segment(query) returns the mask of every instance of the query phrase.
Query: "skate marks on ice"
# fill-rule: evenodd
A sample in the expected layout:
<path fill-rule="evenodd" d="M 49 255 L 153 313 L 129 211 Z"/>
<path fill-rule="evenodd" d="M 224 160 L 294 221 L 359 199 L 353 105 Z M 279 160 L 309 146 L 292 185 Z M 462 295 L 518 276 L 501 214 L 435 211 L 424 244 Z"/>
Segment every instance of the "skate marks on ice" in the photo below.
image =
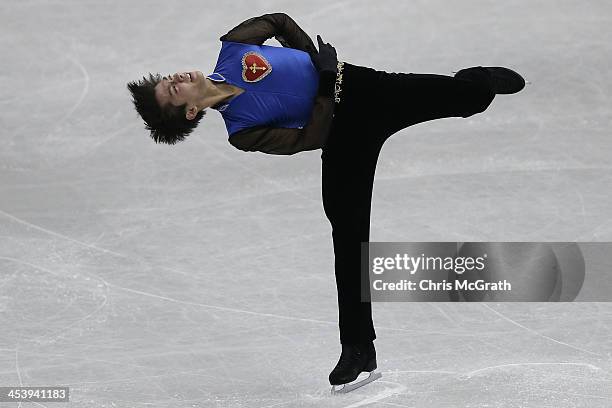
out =
<path fill-rule="evenodd" d="M 351 383 L 354 387 L 349 387 L 345 385 L 342 389 L 331 393 L 328 391 L 319 390 L 314 393 L 304 395 L 305 399 L 309 400 L 318 404 L 325 400 L 326 406 L 330 405 L 337 406 L 344 408 L 355 408 L 371 404 L 380 403 L 384 404 L 383 400 L 393 396 L 405 394 L 408 388 L 406 385 L 396 382 L 380 379 L 383 373 L 377 370 L 370 373 L 362 373 L 357 380 Z M 363 398 L 348 405 L 343 405 L 348 399 Z M 358 382 L 362 385 L 355 386 Z"/>
<path fill-rule="evenodd" d="M 601 370 L 601 368 L 596 366 L 592 364 L 579 362 L 527 362 L 523 363 L 512 363 L 493 366 L 486 367 L 471 371 L 461 376 L 462 379 L 469 379 L 480 373 L 491 370 L 502 369 L 507 369 L 515 367 L 530 366 L 553 366 L 557 365 L 564 366 L 574 366 L 583 367 L 587 368 L 591 370 Z"/>
<path fill-rule="evenodd" d="M 605 400 L 612 401 L 612 395 L 606 395 L 607 384 L 612 383 L 612 378 L 606 375 L 607 371 L 595 365 L 582 362 L 519 362 L 483 367 L 467 372 L 443 370 L 405 370 L 383 371 L 385 378 L 390 378 L 395 381 L 378 381 L 374 383 L 402 384 L 403 389 L 397 389 L 390 393 L 387 388 L 374 396 L 378 400 L 395 395 L 405 394 L 401 401 L 409 400 L 412 406 L 420 406 L 424 398 L 429 402 L 427 406 L 437 406 L 432 400 L 446 400 L 447 395 L 461 390 L 474 393 L 473 402 L 482 403 L 488 400 L 499 402 L 503 400 L 510 401 L 517 401 L 512 392 L 527 394 L 536 399 L 551 395 L 553 399 L 561 396 L 572 397 L 580 397 L 585 406 L 600 406 L 588 404 L 587 399 L 598 401 Z M 596 381 L 602 389 L 589 392 L 576 392 L 564 388 L 552 389 L 560 386 L 559 379 L 572 379 L 579 382 Z M 498 383 L 501 379 L 507 382 L 508 390 L 500 391 L 500 395 L 506 395 L 495 400 L 481 390 L 500 390 Z M 349 406 L 354 407 L 372 402 L 368 399 Z M 528 400 L 525 400 L 526 406 L 530 406 Z M 395 404 L 389 401 L 390 406 Z"/>
<path fill-rule="evenodd" d="M 339 406 L 343 408 L 354 408 L 379 404 L 394 406 L 420 406 L 424 398 L 437 398 L 449 393 L 449 389 L 480 390 L 484 383 L 500 376 L 506 378 L 510 376 L 522 377 L 527 376 L 532 379 L 529 369 L 535 369 L 533 375 L 537 376 L 550 374 L 564 368 L 572 370 L 573 375 L 567 375 L 568 378 L 580 378 L 602 373 L 602 368 L 589 363 L 577 362 L 520 362 L 483 367 L 468 372 L 444 370 L 395 370 L 378 372 L 386 379 L 377 379 L 366 382 L 363 378 L 367 378 L 368 373 L 364 373 L 353 383 L 362 382 L 360 386 L 344 391 L 328 394 L 320 390 L 313 394 L 304 394 L 304 399 L 319 403 L 324 400 L 328 401 L 331 406 Z M 593 393 L 578 393 L 565 390 L 555 390 L 535 382 L 529 387 L 530 391 L 542 394 L 555 394 L 599 400 L 612 400 L 612 397 Z M 336 405 L 336 402 L 343 402 L 352 401 L 356 398 L 360 400 L 344 405 Z M 407 397 L 412 402 L 408 405 L 404 405 Z M 384 401 L 394 396 L 396 400 Z M 290 404 L 289 400 L 280 405 Z"/>
<path fill-rule="evenodd" d="M 511 319 L 487 305 L 486 303 L 482 303 L 483 306 L 501 318 L 522 329 L 537 336 L 558 344 L 564 346 L 568 347 L 577 351 L 597 356 L 602 356 L 602 355 L 579 347 L 560 341 L 540 333 L 521 324 Z"/>
<path fill-rule="evenodd" d="M 401 384 L 382 380 L 379 380 L 375 383 L 384 384 L 388 384 L 396 386 L 389 388 L 387 387 L 378 393 L 362 400 L 345 406 L 342 408 L 355 408 L 371 404 L 377 403 L 381 401 L 394 395 L 398 395 L 403 393 L 406 391 L 407 387 Z"/>

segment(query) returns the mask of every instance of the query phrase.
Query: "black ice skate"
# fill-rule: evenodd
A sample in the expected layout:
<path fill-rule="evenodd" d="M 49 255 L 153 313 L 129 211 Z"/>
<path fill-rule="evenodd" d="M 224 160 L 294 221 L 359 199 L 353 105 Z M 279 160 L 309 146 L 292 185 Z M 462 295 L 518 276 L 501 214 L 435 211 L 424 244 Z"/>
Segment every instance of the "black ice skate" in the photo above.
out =
<path fill-rule="evenodd" d="M 341 356 L 336 366 L 329 376 L 329 380 L 332 387 L 332 394 L 346 393 L 381 378 L 381 373 L 374 371 L 377 367 L 376 358 L 376 354 L 373 343 L 372 342 L 365 344 L 343 344 Z M 355 381 L 362 372 L 368 372 L 369 376 L 359 381 Z"/>
<path fill-rule="evenodd" d="M 477 71 L 482 70 L 488 73 L 491 86 L 492 89 L 495 94 L 512 94 L 520 92 L 525 86 L 525 80 L 521 75 L 510 69 L 503 67 L 474 67 L 460 70 L 456 73 L 455 77 L 462 78 L 471 78 L 479 74 Z"/>

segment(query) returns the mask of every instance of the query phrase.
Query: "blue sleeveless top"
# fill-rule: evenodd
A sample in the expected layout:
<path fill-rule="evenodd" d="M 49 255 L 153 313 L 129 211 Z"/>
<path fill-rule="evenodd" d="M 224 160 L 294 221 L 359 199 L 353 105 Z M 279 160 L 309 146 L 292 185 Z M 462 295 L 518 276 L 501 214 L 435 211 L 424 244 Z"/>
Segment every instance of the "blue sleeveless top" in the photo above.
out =
<path fill-rule="evenodd" d="M 211 80 L 219 82 L 224 81 L 232 85 L 242 88 L 244 92 L 234 97 L 228 102 L 216 108 L 222 115 L 229 135 L 246 128 L 257 126 L 300 128 L 308 124 L 317 93 L 319 77 L 308 53 L 296 49 L 263 45 L 254 45 L 223 41 L 218 60 L 213 74 L 206 76 Z"/>

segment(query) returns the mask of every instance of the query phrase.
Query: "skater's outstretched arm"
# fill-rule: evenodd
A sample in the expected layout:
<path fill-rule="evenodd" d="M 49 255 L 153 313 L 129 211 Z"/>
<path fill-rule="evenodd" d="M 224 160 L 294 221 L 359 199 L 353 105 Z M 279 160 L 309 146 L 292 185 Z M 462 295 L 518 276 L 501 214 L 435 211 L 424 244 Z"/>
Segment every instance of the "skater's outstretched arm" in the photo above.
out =
<path fill-rule="evenodd" d="M 243 22 L 231 30 L 220 38 L 221 41 L 228 41 L 259 45 L 263 44 L 268 39 L 274 37 L 285 47 L 297 49 L 310 53 L 316 52 L 313 42 L 310 38 L 297 24 L 291 17 L 284 13 L 273 13 L 251 18 Z"/>

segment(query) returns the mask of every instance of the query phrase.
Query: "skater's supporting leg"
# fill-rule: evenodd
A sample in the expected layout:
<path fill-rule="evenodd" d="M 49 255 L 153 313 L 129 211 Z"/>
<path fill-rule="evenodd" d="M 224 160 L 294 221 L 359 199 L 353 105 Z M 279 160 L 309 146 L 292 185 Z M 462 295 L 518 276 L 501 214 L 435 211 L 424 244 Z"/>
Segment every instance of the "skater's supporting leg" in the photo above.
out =
<path fill-rule="evenodd" d="M 335 116 L 327 143 L 322 154 L 322 189 L 324 210 L 331 224 L 335 259 L 335 272 L 338 295 L 340 338 L 342 344 L 346 344 L 371 342 L 376 337 L 372 320 L 371 303 L 361 301 L 361 242 L 369 242 L 371 200 L 374 176 L 379 153 L 382 146 L 379 142 L 380 138 L 374 137 L 376 122 L 371 120 L 362 121 L 364 107 L 363 103 L 364 95 L 373 94 L 380 73 L 373 69 L 345 64 L 343 90 L 342 102 L 336 106 Z"/>
<path fill-rule="evenodd" d="M 361 242 L 369 242 L 371 201 L 374 176 L 379 149 L 375 147 L 368 154 L 358 153 L 351 149 L 343 151 L 326 152 L 323 158 L 322 181 L 324 210 L 331 224 L 335 259 L 335 273 L 338 296 L 340 336 L 341 343 L 345 344 L 371 341 L 376 337 L 372 321 L 371 303 L 361 301 Z"/>
<path fill-rule="evenodd" d="M 373 183 L 376 165 L 381 145 L 366 143 L 360 149 L 347 148 L 336 150 L 333 145 L 325 150 L 323 157 L 323 200 L 325 212 L 331 223 L 335 258 L 335 272 L 338 295 L 340 338 L 342 345 L 342 354 L 336 366 L 330 374 L 329 379 L 332 386 L 332 393 L 340 393 L 347 392 L 380 378 L 380 373 L 376 373 L 376 355 L 373 343 L 375 335 L 372 319 L 371 302 L 362 302 L 361 273 L 361 243 L 369 241 L 371 203 Z M 356 380 L 363 371 L 371 373 L 366 379 Z M 358 135 L 359 129 L 352 129 L 353 135 Z M 336 126 L 335 131 L 341 130 Z M 376 140 L 372 138 L 364 140 Z"/>

